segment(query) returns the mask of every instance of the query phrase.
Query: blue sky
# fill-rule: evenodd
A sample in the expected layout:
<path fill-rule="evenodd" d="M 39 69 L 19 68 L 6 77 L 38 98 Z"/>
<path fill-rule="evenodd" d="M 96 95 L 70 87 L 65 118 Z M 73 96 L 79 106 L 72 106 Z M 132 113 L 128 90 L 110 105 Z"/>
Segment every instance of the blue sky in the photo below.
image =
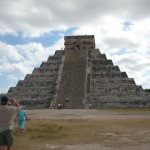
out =
<path fill-rule="evenodd" d="M 52 45 L 57 41 L 62 38 L 62 35 L 72 35 L 74 30 L 78 29 L 75 27 L 71 27 L 73 28 L 67 28 L 69 29 L 62 31 L 64 30 L 56 30 L 49 32 L 37 37 L 23 37 L 23 34 L 21 33 L 17 33 L 17 35 L 8 34 L 4 35 L 0 35 L 0 41 L 11 45 L 21 45 L 26 44 L 30 42 L 32 42 L 41 43 L 43 46 L 48 47 Z"/>
<path fill-rule="evenodd" d="M 150 6 L 150 2 L 146 0 L 112 0 L 114 1 L 106 0 L 105 1 L 99 0 L 64 0 L 61 2 L 58 0 L 53 1 L 51 0 L 25 0 L 27 1 L 19 0 L 0 0 L 0 54 L 0 93 L 6 93 L 11 86 L 16 86 L 18 81 L 24 79 L 25 75 L 32 73 L 33 67 L 39 67 L 42 61 L 46 61 L 49 56 L 54 54 L 55 50 L 64 48 L 64 35 L 95 35 L 96 48 L 100 49 L 101 53 L 105 53 L 108 59 L 111 59 L 115 65 L 119 65 L 121 71 L 126 71 L 129 77 L 130 78 L 134 78 L 137 85 L 142 85 L 143 88 L 150 88 L 150 27 L 150 10 L 148 6 Z"/>

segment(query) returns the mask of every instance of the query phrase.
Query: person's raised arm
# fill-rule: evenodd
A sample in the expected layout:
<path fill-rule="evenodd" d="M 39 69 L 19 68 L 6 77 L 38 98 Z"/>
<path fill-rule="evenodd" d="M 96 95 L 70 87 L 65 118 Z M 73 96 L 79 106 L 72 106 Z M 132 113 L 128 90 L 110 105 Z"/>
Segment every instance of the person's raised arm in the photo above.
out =
<path fill-rule="evenodd" d="M 19 103 L 13 98 L 10 99 L 13 104 L 17 107 L 21 107 Z"/>

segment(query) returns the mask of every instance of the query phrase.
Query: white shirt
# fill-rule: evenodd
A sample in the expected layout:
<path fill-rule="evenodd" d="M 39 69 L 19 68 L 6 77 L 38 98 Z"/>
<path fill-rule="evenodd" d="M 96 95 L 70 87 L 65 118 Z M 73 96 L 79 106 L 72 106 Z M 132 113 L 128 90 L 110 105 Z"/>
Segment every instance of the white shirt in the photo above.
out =
<path fill-rule="evenodd" d="M 16 113 L 21 110 L 21 107 L 19 106 L 17 107 L 5 105 L 0 105 L 0 132 L 2 132 L 9 129 L 10 130 L 14 129 L 13 128 L 13 121 Z"/>

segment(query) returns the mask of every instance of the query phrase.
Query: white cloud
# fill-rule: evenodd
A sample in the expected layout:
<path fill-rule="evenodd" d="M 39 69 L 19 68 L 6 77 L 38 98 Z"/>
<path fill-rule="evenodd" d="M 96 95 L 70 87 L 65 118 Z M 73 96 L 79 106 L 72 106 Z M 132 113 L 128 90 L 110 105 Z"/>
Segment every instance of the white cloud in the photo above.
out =
<path fill-rule="evenodd" d="M 99 0 L 64 0 L 61 2 L 58 0 L 53 1 L 51 0 L 12 0 L 14 1 L 6 0 L 0 0 L 1 5 L 0 6 L 0 35 L 12 34 L 16 36 L 21 33 L 23 36 L 28 38 L 37 37 L 45 33 L 49 33 L 55 30 L 65 30 L 72 27 L 78 27 L 74 33 L 74 34 L 81 35 L 90 34 L 95 35 L 96 47 L 99 48 L 102 53 L 106 53 L 107 57 L 113 60 L 114 64 L 118 64 L 122 71 L 127 71 L 129 77 L 134 77 L 137 83 L 150 88 L 150 82 L 149 78 L 150 74 L 149 62 L 150 56 L 150 19 L 149 15 L 150 13 L 150 1 L 144 0 L 112 0 L 114 1 L 106 0 L 105 1 Z M 55 50 L 60 49 L 64 46 L 63 38 L 50 47 L 45 47 L 41 44 L 31 42 L 26 44 L 13 46 L 0 41 L 0 53 L 1 57 L 0 62 L 0 74 L 7 70 L 7 72 L 19 72 L 23 76 L 26 74 L 31 72 L 34 66 L 39 66 L 42 61 L 46 61 L 49 55 L 53 55 Z M 124 23 L 128 21 L 132 23 L 129 30 L 124 30 Z M 119 54 L 119 50 L 125 50 L 125 53 Z"/>
<path fill-rule="evenodd" d="M 6 0 L 0 0 L 1 5 L 0 8 L 0 16 L 1 20 L 0 29 L 0 34 L 10 33 L 13 34 L 18 32 L 22 32 L 26 36 L 35 37 L 45 33 L 53 30 L 60 29 L 64 30 L 68 28 L 68 26 L 77 26 L 89 24 L 96 24 L 102 18 L 109 16 L 115 16 L 124 20 L 142 20 L 149 17 L 150 11 L 149 6 L 148 8 L 150 2 L 146 0 L 112 0 L 114 1 L 106 0 L 105 1 L 99 0 L 63 0 L 61 3 L 60 0 L 43 0 L 41 3 L 41 0 L 25 0 L 27 1 L 19 0 L 12 0 L 14 1 Z"/>
<path fill-rule="evenodd" d="M 0 59 L 0 74 L 8 73 L 5 75 L 7 79 L 10 83 L 8 84 L 15 86 L 14 83 L 16 84 L 18 80 L 23 80 L 26 74 L 31 74 L 34 68 L 35 67 L 39 67 L 42 62 L 43 61 L 47 61 L 48 57 L 51 55 L 53 55 L 56 49 L 61 49 L 60 45 L 62 45 L 63 41 L 62 39 L 58 41 L 55 44 L 50 47 L 43 47 L 41 44 L 37 43 L 30 43 L 22 45 L 18 45 L 14 46 L 12 45 L 8 45 L 5 43 L 0 42 L 2 43 L 0 44 L 5 45 L 5 46 L 2 52 L 1 50 L 0 53 L 1 58 L 6 58 L 4 59 Z M 11 47 L 14 53 L 12 54 L 16 57 L 11 57 L 12 55 L 11 55 L 9 47 Z M 0 90 L 4 92 L 6 92 L 6 87 L 4 90 Z M 10 61 L 9 57 L 10 58 L 12 59 Z M 19 59 L 20 58 L 22 59 Z"/>
<path fill-rule="evenodd" d="M 4 60 L 8 59 L 11 60 L 11 59 L 15 61 L 18 61 L 22 59 L 22 56 L 18 53 L 17 48 L 16 50 L 14 46 L 13 46 L 0 41 L 0 47 L 1 61 Z"/>

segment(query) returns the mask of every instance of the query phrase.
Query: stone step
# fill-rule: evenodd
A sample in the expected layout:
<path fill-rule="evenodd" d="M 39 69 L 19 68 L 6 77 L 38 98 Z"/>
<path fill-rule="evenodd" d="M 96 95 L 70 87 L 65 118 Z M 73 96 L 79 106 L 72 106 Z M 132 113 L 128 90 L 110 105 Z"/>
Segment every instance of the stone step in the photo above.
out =
<path fill-rule="evenodd" d="M 109 85 L 110 84 L 135 84 L 135 82 L 133 78 L 101 78 L 103 79 L 99 78 L 97 79 L 95 78 L 91 78 L 90 82 L 92 86 L 93 83 L 94 85 L 98 84 L 102 85 L 105 84 Z"/>
<path fill-rule="evenodd" d="M 38 75 L 40 74 L 27 74 L 24 80 L 29 81 L 27 82 L 31 81 L 32 82 L 34 80 L 41 80 L 48 81 L 52 81 L 57 77 L 53 75 L 48 75 L 42 74 Z"/>
<path fill-rule="evenodd" d="M 104 66 L 109 65 L 113 65 L 113 64 L 112 60 L 92 60 L 92 64 L 93 66 L 96 65 L 106 65 Z"/>
<path fill-rule="evenodd" d="M 58 72 L 58 68 L 53 68 L 55 69 L 51 68 L 34 68 L 33 72 L 31 73 L 34 74 L 41 74 L 52 75 L 56 75 Z"/>
<path fill-rule="evenodd" d="M 117 71 L 115 72 L 111 72 L 107 73 L 109 72 L 105 73 L 104 72 L 100 73 L 96 73 L 92 72 L 91 74 L 91 78 L 95 78 L 99 79 L 100 78 L 105 78 L 103 79 L 108 78 L 128 78 L 128 77 L 126 73 L 127 72 L 121 72 Z"/>
<path fill-rule="evenodd" d="M 97 66 L 92 66 L 91 70 L 92 68 L 92 71 L 105 71 L 103 72 L 107 71 L 111 72 L 112 71 L 120 71 L 119 67 L 117 66 L 111 66 L 113 65 L 109 66 L 101 65 L 95 65 Z"/>

